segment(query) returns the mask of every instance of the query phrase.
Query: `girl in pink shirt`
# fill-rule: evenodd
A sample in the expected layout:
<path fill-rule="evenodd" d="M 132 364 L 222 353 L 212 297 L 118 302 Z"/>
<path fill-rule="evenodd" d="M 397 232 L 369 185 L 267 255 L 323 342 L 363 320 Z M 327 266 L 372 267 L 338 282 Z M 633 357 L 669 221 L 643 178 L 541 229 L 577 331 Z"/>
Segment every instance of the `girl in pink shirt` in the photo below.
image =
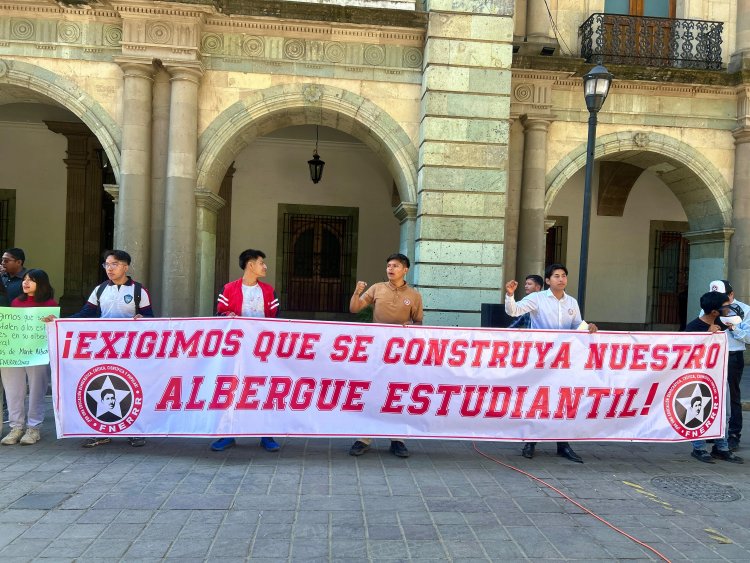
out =
<path fill-rule="evenodd" d="M 49 364 L 35 366 L 2 368 L 0 372 L 8 406 L 11 430 L 0 442 L 3 446 L 16 444 L 31 445 L 40 440 L 40 428 L 44 418 L 45 407 L 44 399 L 48 384 L 49 372 Z M 59 304 L 53 299 L 54 292 L 46 272 L 39 269 L 33 269 L 26 272 L 22 284 L 23 293 L 11 302 L 11 307 L 55 307 Z M 28 413 L 25 412 L 25 398 L 28 379 L 29 399 Z"/>

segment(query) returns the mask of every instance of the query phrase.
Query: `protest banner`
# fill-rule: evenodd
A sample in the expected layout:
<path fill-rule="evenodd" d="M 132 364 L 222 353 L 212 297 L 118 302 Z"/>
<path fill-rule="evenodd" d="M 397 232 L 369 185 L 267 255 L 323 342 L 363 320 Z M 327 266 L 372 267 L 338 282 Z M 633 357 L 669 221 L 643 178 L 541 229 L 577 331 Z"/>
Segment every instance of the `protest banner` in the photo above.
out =
<path fill-rule="evenodd" d="M 679 441 L 723 436 L 727 350 L 725 334 L 547 331 L 430 327 L 235 318 L 198 318 L 190 319 L 162 319 L 58 320 L 49 327 L 57 437 L 109 435 L 134 436 L 363 436 L 511 440 L 608 440 Z"/>
<path fill-rule="evenodd" d="M 59 307 L 0 307 L 0 367 L 23 367 L 47 364 L 49 360 L 47 345 L 47 334 L 45 324 L 40 318 L 50 314 L 59 316 L 60 311 Z"/>

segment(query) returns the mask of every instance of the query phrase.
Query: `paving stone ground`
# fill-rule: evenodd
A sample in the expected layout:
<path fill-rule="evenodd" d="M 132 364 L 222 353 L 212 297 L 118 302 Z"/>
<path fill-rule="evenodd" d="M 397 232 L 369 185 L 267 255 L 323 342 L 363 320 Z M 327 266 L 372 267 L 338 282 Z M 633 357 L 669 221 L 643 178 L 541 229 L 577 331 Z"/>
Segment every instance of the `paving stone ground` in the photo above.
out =
<path fill-rule="evenodd" d="M 223 453 L 210 452 L 207 439 L 149 439 L 145 448 L 131 448 L 123 438 L 93 450 L 80 448 L 81 440 L 55 440 L 51 406 L 41 442 L 35 446 L 0 446 L 0 561 L 7 563 L 26 561 L 149 561 L 153 560 L 210 561 L 568 561 L 659 560 L 654 555 L 530 478 L 478 455 L 471 442 L 430 440 L 406 442 L 413 455 L 404 461 L 388 453 L 388 441 L 376 440 L 372 451 L 356 459 L 347 454 L 352 439 L 279 439 L 283 447 L 280 453 L 266 453 L 253 438 L 238 439 L 238 446 Z M 555 456 L 555 444 L 539 444 L 534 460 L 522 459 L 518 444 L 485 442 L 475 445 L 489 455 L 542 478 L 616 526 L 653 547 L 673 561 L 750 561 L 750 464 L 704 464 L 689 458 L 690 444 L 576 443 L 575 448 L 586 460 L 582 466 Z M 697 501 L 663 491 L 650 481 L 657 476 L 694 476 L 735 488 L 742 498 L 732 502 Z M 750 443 L 744 453 L 750 459 Z"/>

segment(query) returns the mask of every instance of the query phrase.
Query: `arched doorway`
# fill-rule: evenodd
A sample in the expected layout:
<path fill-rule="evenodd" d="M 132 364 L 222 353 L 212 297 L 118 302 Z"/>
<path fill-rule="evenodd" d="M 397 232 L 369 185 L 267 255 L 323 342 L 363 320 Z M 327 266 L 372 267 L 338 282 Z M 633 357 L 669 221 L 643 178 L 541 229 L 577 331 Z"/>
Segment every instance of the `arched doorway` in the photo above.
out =
<path fill-rule="evenodd" d="M 273 230 L 261 232 L 267 254 L 270 247 L 277 259 L 270 277 L 287 291 L 294 287 L 316 285 L 315 297 L 291 298 L 291 304 L 297 303 L 301 314 L 306 309 L 346 309 L 345 295 L 358 272 L 368 272 L 369 264 L 379 264 L 369 272 L 372 282 L 382 278 L 382 262 L 389 253 L 399 251 L 413 255 L 416 212 L 416 151 L 410 138 L 386 112 L 353 93 L 321 85 L 288 85 L 258 92 L 229 108 L 201 135 L 198 184 L 199 192 L 218 194 L 223 202 L 227 201 L 226 170 L 232 173 L 231 220 L 233 233 L 237 233 L 241 202 L 235 197 L 239 186 L 252 185 L 253 202 L 244 204 L 247 209 L 269 205 L 264 214 L 266 221 L 272 215 L 276 221 Z M 214 220 L 203 221 L 199 203 L 198 241 L 209 241 L 200 248 L 198 270 L 203 278 L 216 277 L 221 263 L 210 263 L 215 255 L 233 265 L 235 255 L 244 248 L 254 246 L 235 234 L 231 236 L 229 256 L 223 256 L 221 228 L 224 210 L 218 210 L 217 231 L 211 232 Z M 342 274 L 340 282 L 334 283 L 331 276 L 322 276 L 321 252 L 324 244 L 333 244 L 324 234 L 333 235 L 339 247 L 353 246 L 353 259 L 342 252 L 338 266 Z M 315 186 L 310 181 L 306 162 L 312 155 L 316 126 L 321 134 L 321 157 L 327 162 L 323 181 Z M 308 266 L 298 263 L 300 273 L 309 268 L 311 275 L 295 282 L 288 253 L 296 244 L 311 248 Z M 206 291 L 207 284 L 201 284 L 198 309 L 207 314 L 213 307 L 214 291 Z M 284 215 L 291 219 L 289 225 L 301 225 L 309 221 L 311 230 L 296 226 L 284 229 Z M 211 240 L 218 240 L 216 247 L 211 248 Z M 367 259 L 357 261 L 357 257 L 365 254 Z M 349 227 L 340 226 L 346 218 Z M 312 236 L 308 244 L 303 237 Z M 294 241 L 284 239 L 289 234 Z"/>
<path fill-rule="evenodd" d="M 105 248 L 111 248 L 114 226 L 114 205 L 112 197 L 104 190 L 104 184 L 116 184 L 115 167 L 119 157 L 113 135 L 119 135 L 118 129 L 99 105 L 75 85 L 39 67 L 17 61 L 0 61 L 0 162 L 4 171 L 0 184 L 0 242 L 3 247 L 18 246 L 25 250 L 27 257 L 26 266 L 43 268 L 48 271 L 64 313 L 79 309 L 93 286 L 101 280 L 100 255 Z"/>
<path fill-rule="evenodd" d="M 698 297 L 707 290 L 709 282 L 726 274 L 729 239 L 732 233 L 729 186 L 712 164 L 695 149 L 676 139 L 653 132 L 622 132 L 597 139 L 587 289 L 587 316 L 605 326 L 622 329 L 664 328 L 677 329 L 688 311 L 698 310 Z M 585 147 L 581 147 L 570 154 L 548 174 L 545 215 L 550 223 L 565 224 L 567 249 L 565 259 L 571 272 L 570 292 L 576 292 L 580 235 Z"/>

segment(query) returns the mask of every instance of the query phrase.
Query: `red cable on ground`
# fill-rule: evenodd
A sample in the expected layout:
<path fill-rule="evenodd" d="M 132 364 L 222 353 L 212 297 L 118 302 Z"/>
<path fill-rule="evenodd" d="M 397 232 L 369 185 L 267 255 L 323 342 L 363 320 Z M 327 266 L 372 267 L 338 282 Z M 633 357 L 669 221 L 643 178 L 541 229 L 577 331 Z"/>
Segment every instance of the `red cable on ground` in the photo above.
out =
<path fill-rule="evenodd" d="M 500 465 L 520 473 L 554 491 L 562 497 L 613 530 L 623 535 L 634 542 L 652 552 L 667 563 L 672 563 L 669 559 L 657 550 L 627 533 L 596 514 L 554 486 L 539 478 L 521 469 L 501 461 L 487 454 L 478 448 L 475 442 L 472 442 L 473 449 L 480 455 Z"/>

